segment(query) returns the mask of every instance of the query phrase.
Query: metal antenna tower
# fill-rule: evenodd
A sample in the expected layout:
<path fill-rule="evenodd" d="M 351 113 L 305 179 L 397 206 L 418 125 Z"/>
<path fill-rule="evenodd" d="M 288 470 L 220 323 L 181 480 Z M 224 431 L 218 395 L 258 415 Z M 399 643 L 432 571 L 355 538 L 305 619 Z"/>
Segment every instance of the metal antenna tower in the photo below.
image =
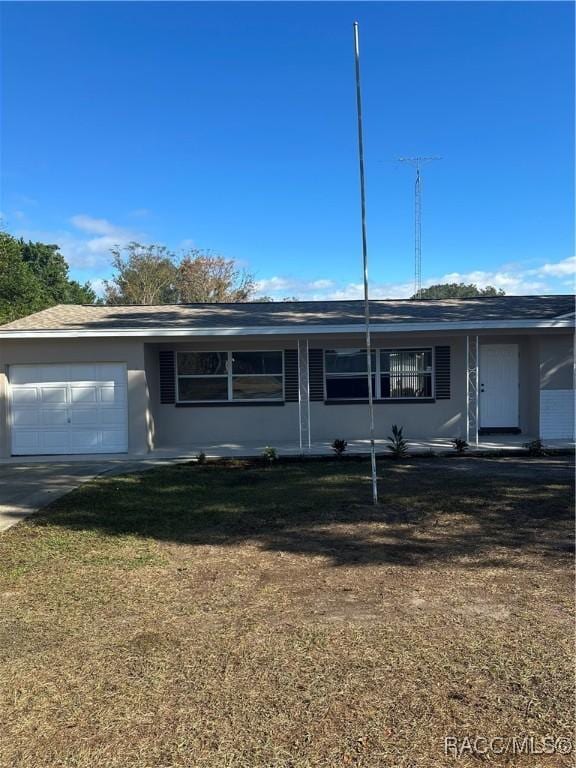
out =
<path fill-rule="evenodd" d="M 415 189 L 415 206 L 414 211 L 415 233 L 415 241 L 414 245 L 415 253 L 414 276 L 414 296 L 419 299 L 422 288 L 422 266 L 421 243 L 421 203 L 422 181 L 420 172 L 423 165 L 430 162 L 442 159 L 436 155 L 429 157 L 400 157 L 397 161 L 411 165 L 416 168 Z"/>

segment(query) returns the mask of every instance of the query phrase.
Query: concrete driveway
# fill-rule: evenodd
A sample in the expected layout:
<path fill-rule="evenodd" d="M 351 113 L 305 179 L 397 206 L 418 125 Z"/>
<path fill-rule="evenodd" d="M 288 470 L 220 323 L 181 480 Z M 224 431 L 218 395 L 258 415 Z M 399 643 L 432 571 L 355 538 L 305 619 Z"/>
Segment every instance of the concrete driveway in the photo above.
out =
<path fill-rule="evenodd" d="M 114 466 L 111 462 L 58 462 L 16 464 L 10 463 L 0 465 L 0 531 L 6 530 L 29 515 L 98 475 L 108 471 Z"/>

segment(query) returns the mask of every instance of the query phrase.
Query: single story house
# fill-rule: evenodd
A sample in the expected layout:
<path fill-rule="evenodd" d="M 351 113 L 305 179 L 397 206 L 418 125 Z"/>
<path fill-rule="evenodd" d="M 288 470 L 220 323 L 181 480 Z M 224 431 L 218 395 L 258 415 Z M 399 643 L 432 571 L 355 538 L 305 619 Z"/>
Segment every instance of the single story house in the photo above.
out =
<path fill-rule="evenodd" d="M 140 456 L 154 450 L 220 444 L 299 445 L 303 451 L 333 438 L 364 439 L 368 436 L 367 383 L 363 301 L 335 301 L 141 306 L 58 305 L 0 327 L 0 456 L 123 453 Z M 473 441 L 478 433 L 509 432 L 545 439 L 574 439 L 574 397 L 573 358 L 574 297 L 569 295 L 505 296 L 442 300 L 371 300 L 371 337 L 376 437 L 386 438 L 392 424 L 403 425 L 406 435 L 416 439 L 463 437 Z"/>

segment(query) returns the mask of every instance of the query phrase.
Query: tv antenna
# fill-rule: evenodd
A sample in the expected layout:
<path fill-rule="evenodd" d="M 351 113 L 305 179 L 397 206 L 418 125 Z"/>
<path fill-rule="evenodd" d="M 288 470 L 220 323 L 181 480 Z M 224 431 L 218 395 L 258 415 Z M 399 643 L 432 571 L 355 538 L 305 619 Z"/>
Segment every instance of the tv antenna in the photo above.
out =
<path fill-rule="evenodd" d="M 422 189 L 421 168 L 426 164 L 443 158 L 436 156 L 431 156 L 429 157 L 404 157 L 398 158 L 399 162 L 408 164 L 416 169 L 415 188 L 415 197 L 414 216 L 415 230 L 414 249 L 415 253 L 414 274 L 414 294 L 416 298 L 420 298 L 422 289 L 422 264 L 421 241 L 421 199 Z"/>

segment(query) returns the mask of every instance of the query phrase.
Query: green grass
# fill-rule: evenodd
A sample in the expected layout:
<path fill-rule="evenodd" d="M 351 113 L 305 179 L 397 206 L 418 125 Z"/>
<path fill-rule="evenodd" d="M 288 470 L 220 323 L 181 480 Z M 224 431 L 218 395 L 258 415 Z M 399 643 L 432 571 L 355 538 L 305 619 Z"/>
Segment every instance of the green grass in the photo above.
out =
<path fill-rule="evenodd" d="M 55 503 L 50 509 L 0 536 L 0 765 L 13 767 L 174 768 L 309 768 L 355 765 L 435 768 L 448 764 L 441 745 L 444 735 L 570 735 L 572 715 L 572 474 L 566 458 L 547 459 L 473 459 L 382 461 L 379 465 L 381 505 L 372 507 L 367 462 L 350 460 L 279 463 L 266 468 L 254 461 L 172 466 L 140 474 L 100 478 Z M 572 755 L 546 757 L 546 766 L 572 766 Z M 533 758 L 519 758 L 512 765 L 535 765 Z M 509 765 L 501 756 L 491 764 Z"/>

